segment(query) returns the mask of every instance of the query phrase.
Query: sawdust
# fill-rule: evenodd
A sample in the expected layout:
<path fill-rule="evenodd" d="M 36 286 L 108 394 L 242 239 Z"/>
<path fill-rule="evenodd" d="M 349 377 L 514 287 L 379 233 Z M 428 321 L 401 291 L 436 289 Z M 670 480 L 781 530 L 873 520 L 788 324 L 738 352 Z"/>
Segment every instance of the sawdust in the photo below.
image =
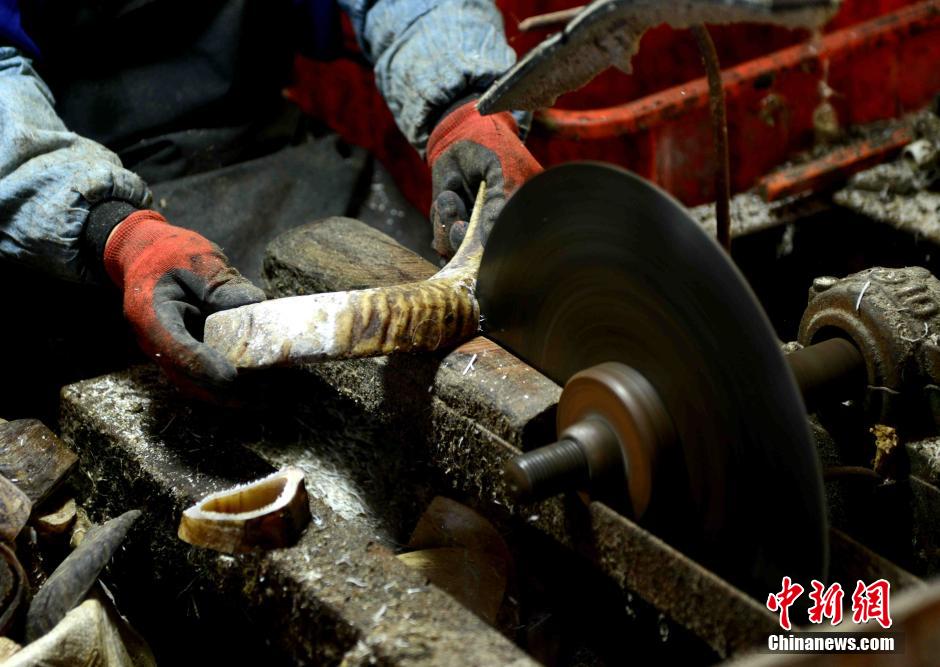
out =
<path fill-rule="evenodd" d="M 745 192 L 734 196 L 731 200 L 731 232 L 732 238 L 744 236 L 784 225 L 795 223 L 823 210 L 830 207 L 826 202 L 817 197 L 800 195 L 786 198 L 770 203 L 766 202 L 755 193 Z M 714 236 L 716 232 L 715 205 L 711 203 L 690 208 L 690 213 L 695 220 L 699 222 L 710 235 Z"/>
<path fill-rule="evenodd" d="M 897 433 L 895 428 L 886 425 L 878 424 L 870 428 L 870 432 L 875 436 L 875 454 L 872 464 L 873 469 L 881 476 L 885 476 L 895 456 L 899 442 Z"/>
<path fill-rule="evenodd" d="M 940 193 L 925 191 L 909 195 L 881 193 L 855 189 L 845 189 L 835 193 L 833 199 L 838 204 L 877 221 L 888 224 L 897 229 L 911 234 L 916 238 L 923 238 L 940 245 Z"/>

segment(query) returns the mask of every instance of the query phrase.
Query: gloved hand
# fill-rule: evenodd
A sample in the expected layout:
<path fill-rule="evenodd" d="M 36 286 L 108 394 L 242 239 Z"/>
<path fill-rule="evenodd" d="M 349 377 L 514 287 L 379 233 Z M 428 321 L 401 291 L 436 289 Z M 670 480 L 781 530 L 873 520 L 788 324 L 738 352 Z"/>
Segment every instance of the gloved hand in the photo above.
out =
<path fill-rule="evenodd" d="M 104 268 L 110 278 L 123 292 L 124 314 L 132 326 L 143 351 L 154 360 L 174 382 L 188 393 L 204 399 L 217 400 L 217 394 L 235 379 L 237 371 L 221 354 L 198 340 L 205 318 L 215 312 L 264 300 L 264 292 L 231 267 L 219 248 L 195 232 L 169 224 L 163 216 L 152 210 L 141 210 L 131 214 L 115 227 L 107 241 L 104 251 Z"/>
<path fill-rule="evenodd" d="M 507 199 L 530 177 L 543 169 L 519 139 L 516 121 L 508 111 L 483 117 L 476 110 L 474 100 L 459 107 L 444 117 L 431 133 L 427 146 L 427 159 L 432 171 L 432 198 L 431 219 L 434 231 L 434 249 L 445 258 L 453 255 L 463 239 L 480 182 L 486 180 L 487 192 L 483 205 L 481 223 L 485 240 Z"/>

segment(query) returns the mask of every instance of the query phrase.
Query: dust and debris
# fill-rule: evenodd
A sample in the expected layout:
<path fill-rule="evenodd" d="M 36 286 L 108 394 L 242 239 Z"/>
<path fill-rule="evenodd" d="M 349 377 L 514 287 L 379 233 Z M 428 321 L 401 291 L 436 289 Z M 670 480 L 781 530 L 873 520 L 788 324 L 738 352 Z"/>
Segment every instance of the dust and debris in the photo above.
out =
<path fill-rule="evenodd" d="M 860 291 L 856 302 L 855 307 L 856 312 L 858 312 L 864 296 L 867 291 L 871 285 L 871 279 L 865 282 Z"/>
<path fill-rule="evenodd" d="M 669 624 L 664 615 L 660 615 L 658 622 L 658 628 L 660 640 L 664 643 L 668 641 L 670 632 Z"/>
<path fill-rule="evenodd" d="M 925 110 L 900 121 L 912 127 L 916 140 L 905 149 L 900 158 L 892 162 L 881 164 L 853 176 L 845 188 L 835 193 L 833 200 L 839 205 L 919 237 L 923 237 L 935 243 L 940 243 L 940 194 L 935 187 L 940 179 L 940 116 Z"/>
<path fill-rule="evenodd" d="M 384 225 L 390 228 L 395 228 L 399 221 L 405 217 L 406 213 L 403 209 L 395 207 L 388 194 L 385 184 L 379 181 L 375 181 L 370 184 L 370 193 L 365 205 L 372 213 L 377 214 L 384 219 Z"/>
<path fill-rule="evenodd" d="M 796 226 L 793 224 L 788 224 L 785 228 L 782 236 L 776 248 L 776 257 L 779 259 L 786 257 L 792 254 L 794 250 L 794 242 L 796 230 Z"/>
<path fill-rule="evenodd" d="M 478 356 L 477 354 L 473 354 L 463 371 L 461 375 L 467 375 L 467 373 L 473 370 L 475 361 L 477 360 Z"/>
<path fill-rule="evenodd" d="M 917 476 L 933 486 L 940 486 L 940 438 L 934 437 L 923 440 L 907 443 L 905 447 L 911 464 L 911 474 Z"/>
<path fill-rule="evenodd" d="M 388 610 L 388 604 L 383 604 L 375 613 L 372 618 L 375 623 L 379 623 L 382 618 Z"/>
<path fill-rule="evenodd" d="M 911 338 L 906 336 L 902 334 L 898 334 L 900 338 L 908 342 L 918 342 L 928 337 L 929 329 L 929 325 L 926 321 L 923 324 L 923 333 L 919 336 L 915 338 Z"/>
<path fill-rule="evenodd" d="M 735 238 L 751 234 L 783 225 L 790 225 L 832 207 L 824 199 L 810 194 L 796 195 L 788 197 L 769 203 L 753 192 L 746 192 L 733 196 L 730 203 L 732 217 L 731 236 Z M 690 212 L 693 218 L 700 223 L 708 234 L 715 237 L 717 228 L 714 203 L 693 207 Z"/>
<path fill-rule="evenodd" d="M 876 192 L 852 188 L 847 188 L 834 193 L 833 200 L 839 205 L 877 221 L 885 223 L 916 237 L 924 238 L 936 244 L 940 244 L 940 193 L 929 191 L 922 191 L 907 195 L 901 194 L 892 194 L 886 191 Z"/>
<path fill-rule="evenodd" d="M 870 432 L 875 436 L 875 455 L 871 465 L 878 475 L 886 476 L 887 469 L 893 461 L 899 443 L 896 429 L 890 426 L 881 424 L 878 424 L 870 428 Z"/>

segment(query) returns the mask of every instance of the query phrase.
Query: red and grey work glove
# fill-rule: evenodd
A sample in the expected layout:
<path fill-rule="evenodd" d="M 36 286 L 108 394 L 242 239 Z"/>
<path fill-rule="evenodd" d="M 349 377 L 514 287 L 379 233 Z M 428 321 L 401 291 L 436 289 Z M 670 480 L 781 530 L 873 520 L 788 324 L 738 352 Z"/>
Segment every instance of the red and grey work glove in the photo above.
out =
<path fill-rule="evenodd" d="M 519 138 L 517 124 L 511 113 L 505 112 L 483 117 L 476 110 L 476 101 L 464 104 L 445 116 L 431 133 L 427 146 L 427 159 L 432 171 L 432 198 L 431 219 L 434 231 L 434 249 L 443 257 L 451 257 L 462 242 L 480 183 L 486 181 L 487 191 L 482 210 L 481 225 L 486 239 L 500 211 L 510 196 L 529 178 L 543 170 Z"/>
<path fill-rule="evenodd" d="M 163 216 L 152 210 L 141 210 L 131 214 L 115 227 L 104 247 L 104 268 L 109 277 L 123 292 L 124 314 L 134 329 L 140 346 L 179 387 L 198 397 L 212 399 L 235 379 L 237 372 L 234 366 L 215 350 L 199 340 L 205 318 L 211 313 L 265 300 L 265 294 L 230 265 L 220 249 L 198 233 L 169 224 Z"/>

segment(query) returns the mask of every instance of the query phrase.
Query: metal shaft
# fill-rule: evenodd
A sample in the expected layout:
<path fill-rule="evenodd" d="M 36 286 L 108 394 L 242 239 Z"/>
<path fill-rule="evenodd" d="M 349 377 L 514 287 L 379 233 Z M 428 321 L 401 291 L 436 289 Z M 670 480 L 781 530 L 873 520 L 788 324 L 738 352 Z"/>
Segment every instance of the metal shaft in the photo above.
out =
<path fill-rule="evenodd" d="M 859 393 L 865 386 L 867 375 L 866 365 L 862 354 L 854 344 L 844 338 L 833 338 L 809 346 L 787 355 L 787 360 L 795 377 L 808 412 L 813 413 L 824 404 L 848 399 Z"/>
<path fill-rule="evenodd" d="M 571 489 L 586 488 L 589 482 L 588 460 L 579 443 L 570 439 L 563 438 L 556 442 L 526 453 L 508 462 L 503 473 L 511 495 L 519 502 L 527 503 L 537 501 Z"/>
<path fill-rule="evenodd" d="M 709 99 L 714 139 L 714 177 L 717 239 L 720 245 L 729 253 L 731 249 L 730 177 L 730 161 L 728 143 L 728 129 L 726 101 L 718 55 L 713 41 L 705 25 L 694 25 L 691 30 L 697 42 L 706 72 L 709 88 Z"/>
<path fill-rule="evenodd" d="M 608 482 L 615 477 L 610 474 L 615 466 L 624 466 L 617 438 L 601 419 L 589 418 L 569 427 L 559 441 L 525 453 L 508 461 L 504 469 L 504 475 L 511 494 L 520 503 L 536 502 L 568 490 L 589 490 L 597 483 Z M 813 412 L 825 403 L 850 398 L 864 388 L 867 376 L 864 358 L 854 344 L 842 338 L 833 338 L 804 348 L 787 356 L 808 411 Z M 633 405 L 633 410 L 642 410 L 648 402 Z"/>

